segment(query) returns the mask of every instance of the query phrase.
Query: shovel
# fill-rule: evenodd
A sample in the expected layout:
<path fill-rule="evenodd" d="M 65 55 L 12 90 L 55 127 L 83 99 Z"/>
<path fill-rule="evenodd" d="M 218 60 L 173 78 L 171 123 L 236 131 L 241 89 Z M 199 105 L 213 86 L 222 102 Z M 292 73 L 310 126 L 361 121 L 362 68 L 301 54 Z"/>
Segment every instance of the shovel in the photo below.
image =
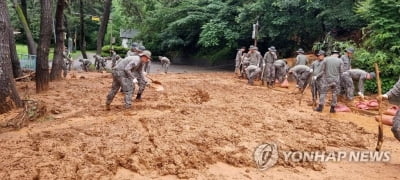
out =
<path fill-rule="evenodd" d="M 153 79 L 148 76 L 145 76 L 153 82 L 150 84 L 150 87 L 154 88 L 156 91 L 164 91 L 164 87 L 163 87 L 161 82 Z"/>

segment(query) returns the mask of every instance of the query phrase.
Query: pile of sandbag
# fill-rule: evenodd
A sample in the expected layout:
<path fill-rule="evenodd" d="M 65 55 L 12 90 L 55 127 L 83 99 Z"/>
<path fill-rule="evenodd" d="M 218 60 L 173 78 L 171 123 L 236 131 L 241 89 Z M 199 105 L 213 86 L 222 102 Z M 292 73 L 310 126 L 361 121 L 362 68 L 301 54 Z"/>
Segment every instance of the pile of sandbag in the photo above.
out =
<path fill-rule="evenodd" d="M 356 108 L 364 110 L 377 110 L 379 106 L 379 104 L 377 100 L 371 100 L 367 101 L 361 101 L 356 103 L 355 106 Z"/>
<path fill-rule="evenodd" d="M 351 112 L 351 109 L 345 105 L 341 104 L 337 104 L 335 108 L 335 111 L 338 112 Z"/>
<path fill-rule="evenodd" d="M 393 125 L 393 119 L 397 112 L 398 112 L 399 108 L 398 106 L 393 106 L 391 107 L 382 113 L 385 115 L 382 115 L 382 123 L 386 125 L 391 126 Z M 376 116 L 375 118 L 378 122 L 381 117 L 380 116 Z"/>

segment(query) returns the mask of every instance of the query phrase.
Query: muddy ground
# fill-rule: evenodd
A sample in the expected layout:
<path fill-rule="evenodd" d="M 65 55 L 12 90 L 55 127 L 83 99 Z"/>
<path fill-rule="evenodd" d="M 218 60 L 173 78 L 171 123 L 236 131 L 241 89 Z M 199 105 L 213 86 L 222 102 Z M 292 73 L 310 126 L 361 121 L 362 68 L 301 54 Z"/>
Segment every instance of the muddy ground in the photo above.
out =
<path fill-rule="evenodd" d="M 33 100 L 41 100 L 48 111 L 45 115 L 20 130 L 0 128 L 0 179 L 176 179 L 180 178 L 209 179 L 397 179 L 400 166 L 400 143 L 394 139 L 388 127 L 385 127 L 385 139 L 382 150 L 391 151 L 391 161 L 382 163 L 331 162 L 325 163 L 308 162 L 304 163 L 284 162 L 281 158 L 275 166 L 265 171 L 258 170 L 253 160 L 254 148 L 263 143 L 275 142 L 281 151 L 297 151 L 374 150 L 376 141 L 377 124 L 371 116 L 355 113 L 338 113 L 333 115 L 326 112 L 321 114 L 312 111 L 311 107 L 306 105 L 310 97 L 304 96 L 302 106 L 298 104 L 299 95 L 290 93 L 295 88 L 273 90 L 263 87 L 246 85 L 246 81 L 234 77 L 232 73 L 223 72 L 152 74 L 152 78 L 162 82 L 164 91 L 149 88 L 145 91 L 142 102 L 134 102 L 132 110 L 124 110 L 122 100 L 123 94 L 119 93 L 114 100 L 111 111 L 106 111 L 104 103 L 111 84 L 111 75 L 106 73 L 88 73 L 74 72 L 75 76 L 59 82 L 51 83 L 51 89 L 46 93 L 34 94 L 34 82 L 18 82 L 20 95 Z M 6 121 L 17 114 L 17 110 L 0 117 L 2 123 Z"/>

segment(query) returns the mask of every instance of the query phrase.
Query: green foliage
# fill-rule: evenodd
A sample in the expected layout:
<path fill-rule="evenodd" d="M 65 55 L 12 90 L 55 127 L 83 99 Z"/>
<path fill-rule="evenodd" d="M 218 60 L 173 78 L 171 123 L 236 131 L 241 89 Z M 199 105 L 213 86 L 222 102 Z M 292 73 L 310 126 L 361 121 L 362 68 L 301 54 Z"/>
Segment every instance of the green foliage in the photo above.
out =
<path fill-rule="evenodd" d="M 121 57 L 124 58 L 129 50 L 129 49 L 122 46 L 113 46 L 114 51 Z M 101 56 L 105 57 L 110 56 L 111 45 L 107 45 L 102 47 L 102 51 Z"/>
<path fill-rule="evenodd" d="M 400 56 L 399 58 L 400 50 L 400 18 L 399 14 L 400 10 L 400 1 L 394 0 L 382 0 L 378 1 L 372 0 L 364 0 L 357 5 L 356 12 L 364 19 L 368 22 L 368 26 L 363 30 L 364 34 L 364 42 L 359 50 L 357 50 L 355 55 L 356 57 L 355 65 L 360 68 L 370 71 L 373 71 L 373 64 L 378 63 L 381 72 L 382 88 L 384 92 L 388 91 L 398 80 L 400 72 Z M 366 88 L 371 91 L 376 92 L 376 87 L 370 83 L 369 83 Z"/>

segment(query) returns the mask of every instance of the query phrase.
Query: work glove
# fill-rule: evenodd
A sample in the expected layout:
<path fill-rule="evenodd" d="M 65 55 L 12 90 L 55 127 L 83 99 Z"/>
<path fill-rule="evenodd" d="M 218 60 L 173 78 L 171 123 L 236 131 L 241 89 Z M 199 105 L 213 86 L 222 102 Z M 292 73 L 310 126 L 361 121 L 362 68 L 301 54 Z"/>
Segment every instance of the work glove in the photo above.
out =
<path fill-rule="evenodd" d="M 384 94 L 380 96 L 377 96 L 377 98 L 379 101 L 386 100 L 388 99 L 388 95 L 386 94 Z"/>
<path fill-rule="evenodd" d="M 362 98 L 364 99 L 364 94 L 362 92 L 358 92 L 358 95 Z"/>
<path fill-rule="evenodd" d="M 143 72 L 143 73 L 146 77 L 147 73 L 147 72 Z"/>
<path fill-rule="evenodd" d="M 315 80 L 317 79 L 317 76 L 313 76 L 312 79 Z"/>
<path fill-rule="evenodd" d="M 311 70 L 308 72 L 312 73 L 313 71 L 313 69 L 309 69 Z"/>
<path fill-rule="evenodd" d="M 133 80 L 134 85 L 135 84 L 139 83 L 138 82 L 138 81 L 135 77 Z"/>

